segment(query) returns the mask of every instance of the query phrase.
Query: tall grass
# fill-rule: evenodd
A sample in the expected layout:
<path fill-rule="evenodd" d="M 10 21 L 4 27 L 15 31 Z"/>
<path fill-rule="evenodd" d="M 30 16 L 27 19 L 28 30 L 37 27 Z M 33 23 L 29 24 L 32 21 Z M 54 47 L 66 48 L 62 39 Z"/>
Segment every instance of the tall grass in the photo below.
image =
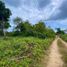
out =
<path fill-rule="evenodd" d="M 67 42 L 67 34 L 63 34 L 65 35 L 61 35 L 61 38 L 65 41 Z"/>
<path fill-rule="evenodd" d="M 41 39 L 30 37 L 17 37 L 13 38 L 15 37 L 11 37 L 6 39 L 0 38 L 0 67 L 39 67 L 39 62 L 40 64 L 41 59 L 50 45 L 53 39 L 49 38 L 51 39 Z"/>
<path fill-rule="evenodd" d="M 63 67 L 67 67 L 67 47 L 65 47 L 63 43 L 59 40 L 58 42 L 59 48 L 59 50 L 62 55 L 62 59 L 64 62 L 64 63 Z"/>

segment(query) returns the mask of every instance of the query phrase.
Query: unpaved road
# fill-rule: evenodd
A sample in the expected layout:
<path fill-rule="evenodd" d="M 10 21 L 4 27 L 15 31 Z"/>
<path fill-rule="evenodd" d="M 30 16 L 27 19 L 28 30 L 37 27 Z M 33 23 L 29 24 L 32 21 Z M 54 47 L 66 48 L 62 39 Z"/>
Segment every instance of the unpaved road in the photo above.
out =
<path fill-rule="evenodd" d="M 50 48 L 49 59 L 47 63 L 47 67 L 63 67 L 63 62 L 61 58 L 61 53 L 60 55 L 58 47 L 57 42 L 59 38 L 56 38 L 53 42 Z"/>

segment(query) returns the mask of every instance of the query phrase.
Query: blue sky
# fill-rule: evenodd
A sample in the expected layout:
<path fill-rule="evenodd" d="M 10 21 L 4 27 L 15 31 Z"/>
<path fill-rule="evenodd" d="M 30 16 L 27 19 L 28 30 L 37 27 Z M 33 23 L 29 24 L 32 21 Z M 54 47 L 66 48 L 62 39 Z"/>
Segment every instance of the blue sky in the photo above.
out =
<path fill-rule="evenodd" d="M 45 25 L 49 26 L 54 29 L 58 27 L 60 27 L 62 29 L 67 29 L 67 0 L 4 0 L 6 7 L 10 8 L 12 12 L 12 15 L 10 19 L 11 20 L 17 16 L 21 17 L 23 20 L 29 20 L 30 22 L 30 23 L 34 24 L 38 22 L 40 20 L 42 20 L 47 24 Z"/>

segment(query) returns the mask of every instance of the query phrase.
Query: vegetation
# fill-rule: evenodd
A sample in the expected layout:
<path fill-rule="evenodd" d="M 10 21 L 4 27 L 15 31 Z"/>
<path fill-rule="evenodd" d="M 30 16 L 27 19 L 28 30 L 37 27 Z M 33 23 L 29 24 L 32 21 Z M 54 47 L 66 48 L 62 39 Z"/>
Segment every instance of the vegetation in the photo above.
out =
<path fill-rule="evenodd" d="M 59 28 L 57 28 L 57 32 L 56 33 L 57 35 L 61 35 L 65 34 L 65 32 Z"/>
<path fill-rule="evenodd" d="M 4 4 L 1 0 L 0 2 L 0 67 L 40 67 L 41 61 L 41 60 L 43 57 L 45 53 L 46 55 L 46 51 L 49 47 L 51 43 L 55 37 L 55 32 L 50 28 L 46 27 L 45 23 L 43 22 L 45 21 L 40 21 L 33 25 L 27 20 L 23 21 L 21 17 L 16 17 L 12 20 L 14 23 L 14 30 L 13 30 L 10 32 L 7 31 L 10 26 L 11 28 L 10 24 L 9 19 L 12 14 L 9 8 L 6 8 L 5 3 Z M 58 45 L 59 43 L 60 50 L 63 55 L 63 57 L 62 57 L 65 63 L 64 67 L 67 67 L 67 55 L 66 57 L 67 53 L 67 50 L 59 40 Z M 60 35 L 62 39 L 65 39 L 63 40 L 67 41 L 67 34 L 63 33 L 65 32 L 63 31 L 59 28 L 57 28 L 57 35 Z M 5 37 L 6 36 L 8 37 Z"/>
<path fill-rule="evenodd" d="M 15 30 L 14 28 L 13 36 L 19 36 L 17 35 L 27 36 L 31 36 L 41 38 L 45 39 L 43 38 L 50 38 L 51 36 L 51 38 L 55 37 L 55 32 L 51 29 L 46 27 L 44 22 L 42 21 L 40 21 L 34 25 L 30 24 L 28 20 L 26 21 L 22 21 L 20 17 L 16 17 L 14 20 L 14 22 L 16 25 Z M 53 34 L 53 35 L 52 36 L 52 34 Z"/>
<path fill-rule="evenodd" d="M 13 38 L 14 37 L 11 37 L 6 40 L 2 38 L 0 38 L 0 67 L 40 67 L 38 66 L 41 60 L 41 59 L 45 53 L 45 52 L 48 48 L 49 47 L 51 42 L 52 42 L 53 39 L 42 39 L 30 37 L 23 37 L 25 38 L 19 37 L 21 38 L 17 37 Z"/>
<path fill-rule="evenodd" d="M 62 55 L 62 60 L 63 58 L 64 63 L 63 67 L 67 67 L 67 47 L 65 47 L 63 43 L 59 40 L 58 42 L 59 48 L 59 50 Z"/>
<path fill-rule="evenodd" d="M 57 28 L 57 30 L 56 34 L 65 41 L 67 42 L 67 35 L 64 31 L 59 28 Z"/>
<path fill-rule="evenodd" d="M 1 1 L 0 2 L 0 67 L 39 67 L 39 62 L 40 64 L 41 59 L 45 53 L 46 51 L 49 47 L 51 43 L 55 36 L 55 32 L 51 29 L 46 27 L 45 23 L 43 21 L 39 21 L 39 22 L 33 25 L 28 21 L 29 20 L 24 21 L 19 17 L 14 18 L 13 23 L 14 21 L 14 30 L 11 31 L 13 32 L 9 32 L 6 30 L 10 27 L 10 23 L 8 22 L 11 15 L 11 13 L 10 9 L 6 8 L 5 4 Z M 7 36 L 7 38 L 2 37 L 4 36 Z"/>
<path fill-rule="evenodd" d="M 63 34 L 65 35 L 61 35 L 61 38 L 65 41 L 67 42 L 67 34 Z"/>
<path fill-rule="evenodd" d="M 0 2 L 0 30 L 5 37 L 6 35 L 5 30 L 9 28 L 10 27 L 10 23 L 9 25 L 8 21 L 11 14 L 11 11 L 7 8 L 6 8 L 4 3 L 1 1 Z"/>

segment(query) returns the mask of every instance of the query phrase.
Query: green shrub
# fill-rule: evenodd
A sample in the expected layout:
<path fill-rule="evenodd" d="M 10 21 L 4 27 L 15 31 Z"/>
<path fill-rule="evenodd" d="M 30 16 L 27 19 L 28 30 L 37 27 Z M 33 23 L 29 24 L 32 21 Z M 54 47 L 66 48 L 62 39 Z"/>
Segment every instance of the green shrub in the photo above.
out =
<path fill-rule="evenodd" d="M 30 37 L 22 37 L 24 38 L 20 37 L 17 37 L 13 38 L 15 37 L 11 37 L 9 38 L 6 40 L 5 41 L 2 37 L 0 40 L 0 67 L 38 67 L 39 63 L 40 63 L 41 59 L 45 53 L 45 52 L 48 48 L 49 47 L 51 42 L 52 42 L 53 39 L 42 39 Z"/>
<path fill-rule="evenodd" d="M 67 34 L 63 34 L 65 35 L 60 35 L 61 38 L 67 42 Z"/>

